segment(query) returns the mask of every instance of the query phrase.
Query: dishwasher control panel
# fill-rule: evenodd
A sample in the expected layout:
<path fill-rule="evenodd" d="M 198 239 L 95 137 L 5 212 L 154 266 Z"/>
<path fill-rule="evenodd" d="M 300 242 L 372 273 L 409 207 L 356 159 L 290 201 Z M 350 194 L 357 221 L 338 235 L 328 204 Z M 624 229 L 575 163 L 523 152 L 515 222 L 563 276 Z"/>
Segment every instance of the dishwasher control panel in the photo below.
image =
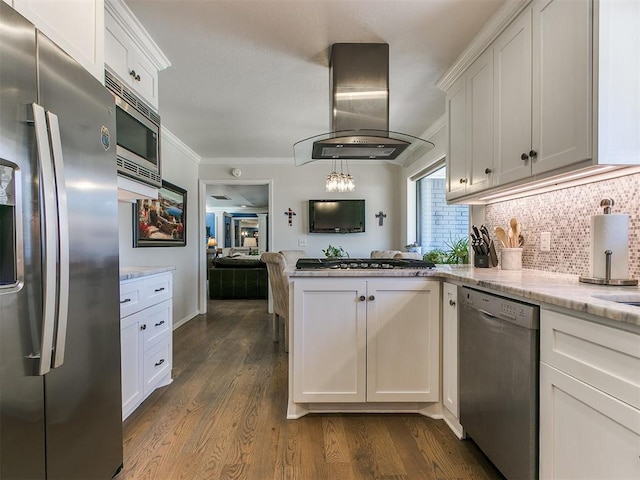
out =
<path fill-rule="evenodd" d="M 539 308 L 538 306 L 503 297 L 490 293 L 463 287 L 460 289 L 461 305 L 478 310 L 486 315 L 510 321 L 526 328 L 535 329 L 539 329 Z"/>

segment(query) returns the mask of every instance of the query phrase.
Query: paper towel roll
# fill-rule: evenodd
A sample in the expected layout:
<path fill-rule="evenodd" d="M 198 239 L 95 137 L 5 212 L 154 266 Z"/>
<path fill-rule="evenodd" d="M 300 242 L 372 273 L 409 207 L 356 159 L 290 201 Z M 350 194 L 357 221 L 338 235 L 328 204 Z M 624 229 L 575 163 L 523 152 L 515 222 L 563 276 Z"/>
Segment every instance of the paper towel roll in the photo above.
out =
<path fill-rule="evenodd" d="M 597 278 L 605 278 L 605 250 L 612 250 L 611 265 L 611 279 L 629 279 L 628 258 L 628 232 L 629 214 L 603 214 L 591 216 L 591 257 L 590 266 L 591 276 Z"/>

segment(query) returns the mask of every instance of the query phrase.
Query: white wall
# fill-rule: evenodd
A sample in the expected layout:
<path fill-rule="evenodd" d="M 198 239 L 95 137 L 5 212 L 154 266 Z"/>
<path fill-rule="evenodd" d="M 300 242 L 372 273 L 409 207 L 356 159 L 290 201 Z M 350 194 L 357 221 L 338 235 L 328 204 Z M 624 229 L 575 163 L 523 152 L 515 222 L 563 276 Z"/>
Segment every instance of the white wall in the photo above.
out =
<path fill-rule="evenodd" d="M 205 221 L 200 219 L 198 196 L 198 156 L 171 133 L 164 128 L 161 135 L 162 161 L 162 175 L 163 179 L 187 190 L 186 240 L 188 244 L 184 247 L 155 247 L 133 248 L 133 207 L 131 203 L 120 202 L 119 207 L 120 266 L 161 266 L 172 265 L 176 267 L 173 276 L 173 319 L 174 327 L 189 320 L 198 314 L 198 290 L 199 272 L 198 257 L 199 249 L 204 249 L 204 237 L 200 242 L 199 225 Z"/>
<path fill-rule="evenodd" d="M 416 198 L 415 183 L 410 180 L 411 177 L 424 170 L 433 164 L 445 158 L 446 154 L 446 128 L 445 117 L 443 114 L 421 137 L 434 143 L 436 146 L 424 155 L 405 166 L 399 176 L 398 185 L 402 201 L 399 207 L 403 213 L 400 228 L 403 235 L 401 241 L 404 246 L 417 240 L 415 220 L 408 223 L 408 219 L 416 219 L 415 198 Z"/>
<path fill-rule="evenodd" d="M 403 245 L 401 238 L 401 200 L 397 187 L 401 167 L 388 163 L 376 163 L 364 161 L 349 162 L 349 169 L 356 182 L 356 190 L 351 193 L 325 193 L 325 179 L 331 168 L 330 162 L 319 161 L 298 167 L 283 161 L 276 165 L 265 158 L 265 163 L 254 162 L 243 165 L 240 160 L 232 165 L 226 165 L 202 162 L 199 167 L 199 177 L 201 181 L 222 181 L 229 183 L 256 180 L 272 181 L 273 204 L 271 208 L 272 216 L 269 220 L 269 227 L 273 234 L 270 250 L 275 251 L 286 249 L 304 249 L 309 257 L 323 256 L 322 250 L 329 245 L 341 246 L 353 257 L 368 257 L 372 249 L 400 249 Z M 331 199 L 335 198 L 366 199 L 366 231 L 361 234 L 308 234 L 308 199 Z M 292 226 L 288 226 L 288 218 L 284 213 L 289 207 L 296 213 Z M 379 226 L 375 214 L 381 210 L 387 215 L 383 226 Z M 232 176 L 230 172 L 235 166 L 243 170 L 240 179 Z M 299 238 L 307 241 L 307 247 L 298 247 Z"/>

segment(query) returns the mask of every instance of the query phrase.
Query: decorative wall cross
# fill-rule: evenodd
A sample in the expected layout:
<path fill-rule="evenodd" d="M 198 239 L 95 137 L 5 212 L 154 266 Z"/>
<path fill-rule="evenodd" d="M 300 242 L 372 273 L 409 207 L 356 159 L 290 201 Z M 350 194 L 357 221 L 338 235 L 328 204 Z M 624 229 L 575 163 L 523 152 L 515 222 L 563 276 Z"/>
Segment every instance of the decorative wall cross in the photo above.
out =
<path fill-rule="evenodd" d="M 379 226 L 383 226 L 383 220 L 388 216 L 381 211 L 378 212 L 380 213 L 375 214 L 375 217 L 378 218 L 379 224 Z"/>
<path fill-rule="evenodd" d="M 284 214 L 288 216 L 288 225 L 291 226 L 292 226 L 292 217 L 297 215 L 296 214 L 291 208 L 288 208 L 288 211 L 285 211 Z"/>

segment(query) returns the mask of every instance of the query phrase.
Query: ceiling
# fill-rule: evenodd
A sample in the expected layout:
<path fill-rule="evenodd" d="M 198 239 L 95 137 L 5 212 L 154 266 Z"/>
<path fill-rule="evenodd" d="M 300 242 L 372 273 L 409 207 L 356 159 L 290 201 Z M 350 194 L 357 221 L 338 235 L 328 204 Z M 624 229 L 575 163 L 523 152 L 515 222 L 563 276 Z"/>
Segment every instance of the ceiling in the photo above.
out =
<path fill-rule="evenodd" d="M 164 125 L 204 159 L 221 162 L 248 159 L 255 161 L 293 160 L 292 146 L 295 141 L 330 131 L 328 59 L 331 45 L 340 42 L 387 42 L 390 46 L 389 129 L 418 137 L 445 112 L 445 95 L 435 87 L 435 83 L 505 0 L 288 0 L 125 0 L 128 5 L 173 65 L 159 74 L 159 109 Z"/>
<path fill-rule="evenodd" d="M 223 209 L 230 213 L 241 213 L 245 207 L 250 213 L 258 210 L 265 211 L 268 207 L 269 188 L 267 184 L 261 185 L 215 184 L 217 185 L 207 185 L 206 190 L 206 209 L 209 211 L 213 209 Z M 214 196 L 219 197 L 226 197 L 224 198 L 214 198 Z"/>

